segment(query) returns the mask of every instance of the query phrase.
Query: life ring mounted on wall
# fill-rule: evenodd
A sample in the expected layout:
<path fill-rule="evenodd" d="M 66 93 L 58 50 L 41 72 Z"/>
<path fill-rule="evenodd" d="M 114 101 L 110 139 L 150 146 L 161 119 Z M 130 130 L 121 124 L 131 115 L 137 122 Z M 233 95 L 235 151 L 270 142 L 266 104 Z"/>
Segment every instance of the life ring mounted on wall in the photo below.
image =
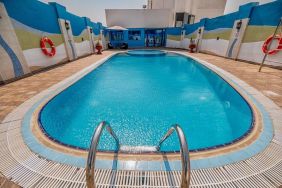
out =
<path fill-rule="evenodd" d="M 269 37 L 268 37 L 264 43 L 262 47 L 262 51 L 266 54 L 267 52 L 269 55 L 273 55 L 277 53 L 281 50 L 282 50 L 282 37 L 281 35 L 277 35 L 273 36 L 273 35 Z M 267 49 L 271 47 L 269 46 L 272 40 L 278 40 L 278 47 L 277 45 L 276 49 L 271 50 Z"/>
<path fill-rule="evenodd" d="M 52 40 L 46 37 L 42 37 L 40 41 L 40 44 L 42 52 L 47 56 L 53 57 L 53 55 L 54 57 L 56 53 L 56 49 L 54 44 Z M 51 48 L 51 51 L 47 51 L 49 50 L 46 48 L 46 43 L 48 43 Z"/>

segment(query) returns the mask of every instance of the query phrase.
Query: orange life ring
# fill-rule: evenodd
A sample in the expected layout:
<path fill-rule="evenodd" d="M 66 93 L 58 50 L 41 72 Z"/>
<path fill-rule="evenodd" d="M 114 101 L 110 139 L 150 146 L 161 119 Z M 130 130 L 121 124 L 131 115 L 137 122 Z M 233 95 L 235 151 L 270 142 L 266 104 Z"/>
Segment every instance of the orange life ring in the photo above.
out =
<path fill-rule="evenodd" d="M 53 57 L 53 55 L 54 57 L 56 53 L 56 49 L 54 44 L 52 40 L 46 37 L 42 37 L 44 38 L 41 38 L 40 43 L 41 49 L 43 53 L 47 56 Z M 51 49 L 51 51 L 49 52 L 46 47 L 45 43 L 48 43 L 50 45 Z"/>
<path fill-rule="evenodd" d="M 262 51 L 266 54 L 267 53 L 270 55 L 276 54 L 278 52 L 282 49 L 282 36 L 278 35 L 274 36 L 271 36 L 267 38 L 262 47 Z M 272 40 L 278 40 L 278 42 L 279 42 L 277 47 L 275 48 L 277 49 L 269 50 L 268 51 L 269 45 Z"/>

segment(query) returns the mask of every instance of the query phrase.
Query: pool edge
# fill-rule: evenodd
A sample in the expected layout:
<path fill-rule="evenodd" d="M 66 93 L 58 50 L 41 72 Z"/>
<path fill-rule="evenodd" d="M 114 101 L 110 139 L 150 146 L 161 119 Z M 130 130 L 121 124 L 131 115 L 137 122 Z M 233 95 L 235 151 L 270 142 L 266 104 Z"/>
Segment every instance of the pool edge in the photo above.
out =
<path fill-rule="evenodd" d="M 194 165 L 194 169 L 203 168 L 209 168 L 216 167 L 214 162 L 210 161 L 213 159 L 211 159 L 204 161 L 206 159 L 201 159 L 198 164 L 193 164 L 193 160 L 192 163 L 192 168 Z M 38 105 L 45 100 L 48 100 L 48 97 L 51 97 L 45 95 L 41 100 L 37 100 L 36 104 L 31 108 L 29 110 L 23 121 L 23 126 L 24 128 L 24 124 L 28 124 L 31 122 L 29 121 L 28 120 L 28 116 L 32 116 L 33 111 L 36 109 L 35 105 Z M 81 159 L 76 158 L 73 160 L 79 160 L 80 162 L 75 162 L 75 164 L 74 164 L 72 160 L 67 161 L 65 160 L 62 161 L 58 155 L 54 159 L 50 159 L 60 163 L 73 165 L 76 165 L 80 163 L 79 167 L 83 167 L 85 165 L 81 165 L 82 163 L 81 164 Z M 48 156 L 46 157 L 46 151 L 45 153 L 36 148 L 36 146 L 32 145 L 30 141 L 31 140 L 25 140 L 27 145 L 34 151 L 38 154 L 43 155 L 41 156 L 48 158 Z M 260 109 L 260 111 L 265 112 L 265 116 L 263 118 L 267 120 L 263 122 L 270 124 L 270 128 L 271 126 L 271 122 L 268 122 L 270 119 L 267 113 L 260 104 L 256 101 L 256 102 Z M 220 166 L 222 166 L 226 163 L 226 164 L 230 164 L 230 162 L 236 162 L 239 160 L 232 157 L 228 160 L 224 160 L 218 159 L 215 160 L 220 160 Z M 181 54 L 196 60 L 197 61 L 201 63 L 202 62 L 207 63 L 205 64 L 211 65 L 211 64 L 193 57 L 187 55 L 187 54 L 176 52 L 177 53 Z M 272 134 L 270 135 L 266 135 L 266 139 L 262 142 L 269 143 L 272 139 Z M 250 155 L 244 155 L 248 158 L 260 152 L 261 151 L 255 151 L 254 149 L 253 155 L 249 153 L 248 154 Z M 22 130 L 22 134 L 27 137 L 23 138 L 30 138 L 31 135 L 25 135 L 27 130 L 25 129 L 26 130 Z M 112 54 L 100 61 L 105 61 L 109 58 L 120 52 L 119 52 Z M 75 78 L 73 79 L 78 79 L 72 82 L 74 83 L 76 81 L 81 78 Z M 61 82 L 64 82 L 70 78 L 71 77 L 67 78 L 63 81 Z M 214 71 L 213 66 L 213 68 L 207 67 L 210 69 Z M 272 131 L 271 130 L 268 126 L 268 131 Z M 86 68 L 81 71 L 83 71 L 89 68 L 89 67 Z M 237 79 L 241 82 L 243 80 Z M 65 89 L 60 88 L 61 91 Z M 176 170 L 179 168 L 177 167 L 174 169 Z M 268 143 L 264 146 L 267 147 Z M 89 71 L 89 72 L 93 70 L 94 69 L 90 70 Z M 240 160 L 243 160 L 242 157 Z M 219 69 L 221 68 L 216 67 Z M 49 89 L 46 90 L 50 90 L 50 87 Z M 239 92 L 238 89 L 237 92 Z M 75 75 L 71 76 L 72 77 Z M 60 152 L 59 155 L 61 154 Z M 179 165 L 174 165 L 177 166 Z"/>

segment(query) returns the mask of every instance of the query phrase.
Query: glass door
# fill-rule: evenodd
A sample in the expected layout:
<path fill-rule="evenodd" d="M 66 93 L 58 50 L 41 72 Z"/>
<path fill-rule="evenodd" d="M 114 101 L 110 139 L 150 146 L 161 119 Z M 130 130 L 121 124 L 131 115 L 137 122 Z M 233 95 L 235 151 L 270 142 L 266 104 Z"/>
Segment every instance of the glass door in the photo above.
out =
<path fill-rule="evenodd" d="M 165 44 L 165 33 L 164 29 L 149 29 L 145 30 L 145 43 L 146 47 L 163 47 Z"/>

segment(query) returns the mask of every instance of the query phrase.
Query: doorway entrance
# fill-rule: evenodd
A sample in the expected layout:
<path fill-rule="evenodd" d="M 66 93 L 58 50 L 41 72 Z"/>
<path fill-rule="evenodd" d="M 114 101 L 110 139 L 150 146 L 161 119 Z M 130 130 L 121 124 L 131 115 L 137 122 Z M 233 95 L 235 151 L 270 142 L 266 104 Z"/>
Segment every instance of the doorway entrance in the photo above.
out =
<path fill-rule="evenodd" d="M 145 46 L 148 47 L 164 47 L 165 45 L 165 29 L 145 29 Z"/>

